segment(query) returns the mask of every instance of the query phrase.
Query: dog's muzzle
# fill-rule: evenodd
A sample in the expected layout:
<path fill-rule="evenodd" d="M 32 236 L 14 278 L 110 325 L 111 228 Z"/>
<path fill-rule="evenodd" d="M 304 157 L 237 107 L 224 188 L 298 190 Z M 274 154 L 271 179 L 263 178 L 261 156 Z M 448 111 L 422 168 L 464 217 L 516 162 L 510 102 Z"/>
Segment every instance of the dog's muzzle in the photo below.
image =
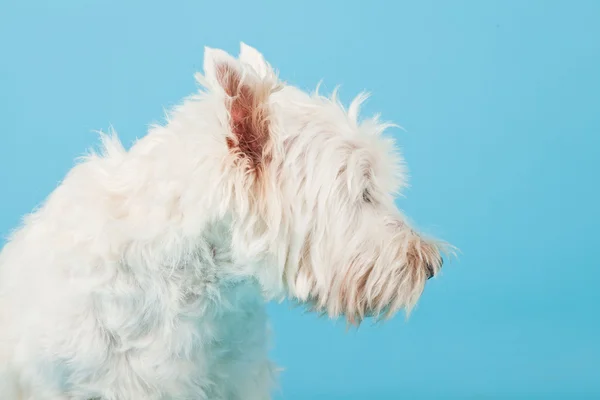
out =
<path fill-rule="evenodd" d="M 435 270 L 433 266 L 431 265 L 427 265 L 427 278 L 428 280 L 432 278 L 435 274 Z M 441 259 L 440 262 L 439 267 L 441 268 L 443 265 L 443 259 Z"/>

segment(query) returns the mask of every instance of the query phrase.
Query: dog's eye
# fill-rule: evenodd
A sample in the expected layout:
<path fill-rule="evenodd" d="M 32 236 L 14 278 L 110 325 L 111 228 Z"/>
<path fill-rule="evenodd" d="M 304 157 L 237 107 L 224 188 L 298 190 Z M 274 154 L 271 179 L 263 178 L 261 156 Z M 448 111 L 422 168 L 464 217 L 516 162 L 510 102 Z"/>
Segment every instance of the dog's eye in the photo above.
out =
<path fill-rule="evenodd" d="M 372 203 L 372 198 L 371 194 L 368 189 L 365 189 L 363 192 L 362 197 L 364 202 L 369 204 Z"/>

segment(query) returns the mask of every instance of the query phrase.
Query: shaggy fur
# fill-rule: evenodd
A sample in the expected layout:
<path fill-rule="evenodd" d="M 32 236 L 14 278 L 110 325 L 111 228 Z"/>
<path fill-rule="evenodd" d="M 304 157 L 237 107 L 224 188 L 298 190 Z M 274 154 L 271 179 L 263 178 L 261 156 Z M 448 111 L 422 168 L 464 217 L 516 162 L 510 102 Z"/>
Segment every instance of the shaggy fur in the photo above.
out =
<path fill-rule="evenodd" d="M 335 98 L 310 95 L 280 81 L 271 67 L 256 50 L 243 44 L 238 60 L 219 50 L 205 49 L 204 75 L 196 75 L 203 89 L 173 110 L 165 126 L 155 126 L 128 151 L 114 135 L 102 135 L 103 149 L 99 154 L 90 154 L 77 164 L 38 210 L 26 217 L 22 226 L 13 234 L 0 255 L 0 399 L 5 400 L 178 400 L 268 400 L 275 372 L 268 358 L 268 333 L 264 302 L 285 297 L 301 302 L 333 317 L 342 316 L 355 325 L 368 316 L 380 318 L 414 306 L 428 278 L 440 271 L 440 243 L 424 238 L 412 229 L 394 205 L 394 197 L 405 184 L 406 172 L 391 140 L 381 135 L 388 126 L 375 119 L 358 121 L 359 105 L 367 97 L 361 94 L 346 111 Z"/>

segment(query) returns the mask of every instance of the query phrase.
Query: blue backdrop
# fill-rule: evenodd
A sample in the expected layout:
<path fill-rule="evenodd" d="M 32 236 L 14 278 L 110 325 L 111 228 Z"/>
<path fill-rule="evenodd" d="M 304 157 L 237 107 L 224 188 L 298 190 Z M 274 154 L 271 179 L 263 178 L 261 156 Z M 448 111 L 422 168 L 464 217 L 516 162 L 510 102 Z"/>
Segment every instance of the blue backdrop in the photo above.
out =
<path fill-rule="evenodd" d="M 220 47 L 237 54 L 240 39 L 260 49 L 287 80 L 311 90 L 322 77 L 328 89 L 339 83 L 346 101 L 365 88 L 375 93 L 364 111 L 379 112 L 408 130 L 394 132 L 409 163 L 412 187 L 398 203 L 421 228 L 452 242 L 462 250 L 458 259 L 446 266 L 443 275 L 429 284 L 419 305 L 408 322 L 401 315 L 382 327 L 365 326 L 345 334 L 345 324 L 318 319 L 286 304 L 270 306 L 275 333 L 273 356 L 284 368 L 278 400 L 471 398 L 542 399 L 600 398 L 600 266 L 599 257 L 600 191 L 600 1 L 475 1 L 226 1 L 0 0 L 0 233 L 5 234 L 55 187 L 79 154 L 97 142 L 92 130 L 114 126 L 126 144 L 144 133 L 148 124 L 162 120 L 163 110 L 194 90 L 193 72 L 201 69 L 203 46 Z"/>

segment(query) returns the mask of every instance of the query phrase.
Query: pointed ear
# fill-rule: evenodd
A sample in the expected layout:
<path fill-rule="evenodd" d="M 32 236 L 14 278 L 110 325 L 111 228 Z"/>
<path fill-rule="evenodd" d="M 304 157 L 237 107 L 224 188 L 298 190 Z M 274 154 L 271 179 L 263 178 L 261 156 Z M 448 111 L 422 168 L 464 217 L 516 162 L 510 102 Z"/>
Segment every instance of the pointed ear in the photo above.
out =
<path fill-rule="evenodd" d="M 244 63 L 248 65 L 262 78 L 274 78 L 276 74 L 275 73 L 272 68 L 265 60 L 262 54 L 252 47 L 242 42 L 240 44 L 240 51 L 239 60 Z"/>
<path fill-rule="evenodd" d="M 204 77 L 212 87 L 221 86 L 219 81 L 218 72 L 219 65 L 227 65 L 234 67 L 239 64 L 237 60 L 223 50 L 205 47 L 204 52 Z"/>
<path fill-rule="evenodd" d="M 271 158 L 271 134 L 269 112 L 269 96 L 275 89 L 275 82 L 270 79 L 261 77 L 250 68 L 221 50 L 206 48 L 205 53 L 204 67 L 206 80 L 215 89 L 223 91 L 225 104 L 229 115 L 230 133 L 226 139 L 229 149 L 244 168 L 258 174 L 262 171 Z"/>

